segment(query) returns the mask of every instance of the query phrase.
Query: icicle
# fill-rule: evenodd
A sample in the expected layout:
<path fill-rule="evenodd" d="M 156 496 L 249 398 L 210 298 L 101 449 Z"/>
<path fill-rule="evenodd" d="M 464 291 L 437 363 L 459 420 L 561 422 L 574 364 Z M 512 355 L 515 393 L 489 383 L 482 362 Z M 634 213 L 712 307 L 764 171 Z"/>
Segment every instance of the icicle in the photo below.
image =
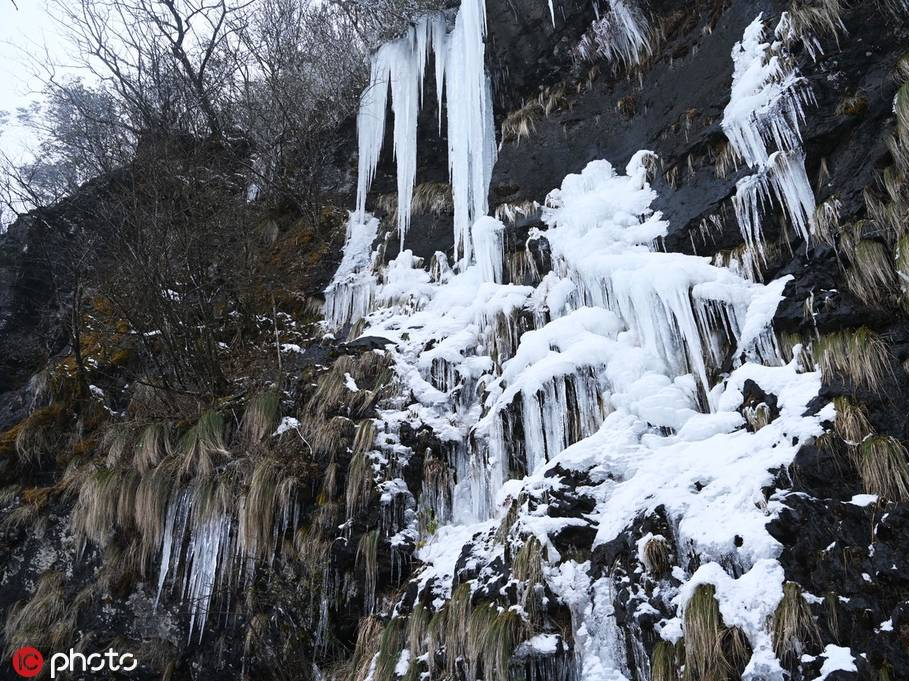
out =
<path fill-rule="evenodd" d="M 763 19 L 760 14 L 746 29 L 743 38 L 733 49 L 734 74 L 730 101 L 725 110 L 722 126 L 736 154 L 758 172 L 738 182 L 734 205 L 742 234 L 756 262 L 764 263 L 764 255 L 761 217 L 771 199 L 776 198 L 796 231 L 806 242 L 814 230 L 815 199 L 806 174 L 799 127 L 804 118 L 803 105 L 813 100 L 806 82 L 788 62 L 788 56 L 782 43 L 763 43 L 765 31 Z M 784 14 L 776 33 L 786 33 L 789 18 Z M 768 145 L 775 147 L 776 151 L 770 152 Z"/>
<path fill-rule="evenodd" d="M 499 283 L 503 283 L 503 270 L 504 224 L 492 217 L 485 216 L 479 218 L 472 226 L 472 236 L 476 262 L 480 268 L 483 281 Z"/>
<path fill-rule="evenodd" d="M 592 23 L 590 32 L 582 38 L 578 46 L 581 56 L 586 59 L 594 59 L 597 55 L 609 62 L 616 62 L 628 65 L 640 63 L 642 56 L 650 53 L 651 49 L 648 39 L 650 28 L 646 18 L 639 8 L 625 0 L 609 0 L 607 11 Z"/>
<path fill-rule="evenodd" d="M 448 56 L 446 64 L 449 162 L 454 208 L 454 230 L 455 254 L 470 262 L 472 254 L 470 228 L 474 221 L 487 213 L 488 188 L 497 154 L 493 118 L 491 88 L 485 69 L 485 47 L 486 21 L 484 0 L 463 0 L 453 32 L 449 35 Z"/>
<path fill-rule="evenodd" d="M 446 36 L 443 16 L 423 17 L 403 38 L 382 46 L 373 57 L 369 85 L 363 94 L 358 119 L 359 152 L 357 210 L 361 218 L 365 213 L 366 196 L 375 174 L 383 139 L 388 88 L 390 83 L 394 118 L 394 149 L 397 162 L 398 222 L 402 249 L 409 224 L 416 167 L 417 118 L 422 94 L 422 81 L 430 43 L 436 55 L 435 64 L 436 85 L 439 101 L 439 121 L 441 126 L 442 91 L 444 87 L 448 114 L 449 167 L 454 205 L 455 252 L 469 262 L 471 256 L 470 225 L 487 211 L 487 195 L 496 153 L 490 84 L 485 69 L 485 0 L 463 0 L 452 33 Z"/>
<path fill-rule="evenodd" d="M 435 71 L 440 103 L 445 71 L 444 58 L 446 44 L 445 23 L 443 15 L 428 15 L 418 19 L 402 38 L 382 45 L 372 58 L 369 83 L 362 95 L 358 115 L 358 167 L 357 214 L 364 220 L 366 197 L 373 180 L 380 156 L 385 128 L 385 119 L 389 87 L 394 117 L 393 134 L 394 153 L 397 164 L 398 226 L 402 250 L 411 215 L 411 207 L 416 171 L 417 121 L 422 98 L 425 67 L 430 47 L 436 51 Z"/>

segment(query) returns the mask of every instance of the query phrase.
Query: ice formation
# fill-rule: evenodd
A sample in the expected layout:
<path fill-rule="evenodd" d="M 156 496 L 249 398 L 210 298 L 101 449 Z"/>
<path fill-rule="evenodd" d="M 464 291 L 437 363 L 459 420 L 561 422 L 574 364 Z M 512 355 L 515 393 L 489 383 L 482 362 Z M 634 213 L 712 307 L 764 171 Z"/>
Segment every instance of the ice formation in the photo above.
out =
<path fill-rule="evenodd" d="M 800 129 L 804 116 L 804 105 L 812 100 L 809 86 L 790 62 L 782 37 L 788 32 L 788 21 L 785 14 L 775 32 L 776 42 L 765 42 L 765 22 L 760 14 L 745 30 L 742 40 L 735 45 L 732 52 L 734 70 L 730 102 L 725 109 L 722 125 L 733 151 L 756 173 L 739 180 L 733 203 L 742 234 L 750 251 L 763 260 L 762 216 L 774 199 L 781 205 L 790 223 L 801 238 L 807 241 L 814 228 L 815 199 L 806 172 Z"/>
<path fill-rule="evenodd" d="M 338 327 L 349 321 L 356 321 L 367 313 L 372 301 L 375 279 L 372 269 L 373 244 L 378 234 L 379 220 L 371 215 L 357 211 L 350 214 L 346 228 L 346 235 L 342 260 L 329 285 L 325 290 L 325 317 L 333 326 Z"/>
<path fill-rule="evenodd" d="M 453 196 L 456 252 L 469 260 L 471 256 L 470 228 L 475 219 L 486 214 L 488 189 L 496 153 L 490 86 L 484 62 L 486 28 L 485 3 L 481 0 L 465 0 L 461 5 L 452 32 L 447 34 L 444 14 L 429 14 L 422 17 L 399 39 L 384 45 L 373 55 L 369 84 L 362 96 L 358 119 L 358 165 L 357 214 L 364 220 L 366 197 L 373 180 L 382 147 L 389 86 L 394 117 L 393 133 L 394 151 L 397 164 L 398 222 L 402 251 L 409 224 L 417 161 L 417 120 L 421 103 L 425 68 L 430 48 L 435 53 L 435 74 L 440 123 L 444 95 L 447 117 L 449 168 Z"/>
<path fill-rule="evenodd" d="M 754 613 L 772 612 L 782 595 L 782 571 L 775 559 L 780 547 L 764 528 L 781 503 L 764 500 L 762 489 L 773 479 L 770 470 L 790 462 L 802 441 L 818 435 L 828 413 L 803 416 L 821 386 L 817 373 L 801 373 L 797 361 L 781 363 L 769 325 L 787 279 L 758 285 L 698 257 L 656 251 L 653 246 L 669 225 L 650 207 L 656 195 L 646 180 L 647 152 L 640 152 L 621 175 L 607 161 L 594 161 L 547 196 L 544 220 L 548 228 L 530 237 L 549 241 L 554 269 L 536 286 L 518 286 L 503 279 L 501 246 L 494 237 L 502 228 L 491 218 L 480 218 L 473 227 L 476 262 L 433 278 L 407 250 L 377 273 L 375 304 L 365 320 L 368 335 L 388 338 L 401 390 L 397 407 L 381 413 L 382 432 L 394 433 L 403 421 L 430 426 L 449 449 L 447 474 L 418 490 L 395 489 L 433 512 L 442 525 L 417 556 L 426 566 L 415 578 L 422 588 L 432 588 L 437 606 L 450 596 L 456 560 L 469 543 L 478 566 L 492 562 L 501 550 L 493 538 L 494 530 L 517 499 L 520 509 L 511 536 L 535 536 L 546 550 L 548 584 L 571 608 L 575 621 L 574 644 L 583 679 L 626 679 L 623 635 L 612 619 L 609 577 L 591 578 L 588 564 L 561 559 L 550 537 L 570 524 L 594 524 L 597 544 L 616 538 L 640 516 L 663 506 L 678 529 L 677 543 L 701 558 L 702 568 L 687 578 L 675 601 L 682 610 L 688 589 L 707 580 L 714 584 L 729 622 L 741 623 L 755 651 L 751 666 L 755 678 L 773 678 L 780 668 L 772 652 L 767 624 Z M 590 477 L 597 507 L 589 519 L 549 517 L 545 498 L 564 484 L 554 470 L 577 471 Z M 750 379 L 778 397 L 782 414 L 758 432 L 748 432 L 740 408 L 745 381 Z M 664 636 L 673 639 L 683 627 L 679 618 L 661 623 Z M 730 355 L 738 368 L 718 382 L 715 376 Z M 741 576 L 734 580 L 722 566 L 731 565 Z M 414 526 L 397 530 L 417 538 Z"/>
<path fill-rule="evenodd" d="M 485 198 L 494 152 L 488 85 L 483 64 L 483 4 L 464 0 L 439 69 L 446 78 L 456 254 L 462 257 L 451 267 L 440 252 L 427 264 L 405 249 L 386 264 L 369 253 L 378 227 L 364 209 L 384 127 L 378 104 L 367 93 L 361 115 L 361 173 L 357 212 L 351 218 L 342 266 L 329 288 L 326 321 L 335 330 L 360 317 L 365 334 L 387 339 L 399 390 L 380 410 L 372 460 L 383 507 L 382 536 L 393 547 L 423 538 L 416 556 L 424 567 L 412 578 L 437 609 L 452 597 L 457 563 L 467 555 L 476 575 L 471 588 L 480 589 L 503 557 L 502 527 L 514 547 L 536 538 L 545 557 L 545 582 L 572 612 L 572 656 L 565 678 L 627 680 L 626 644 L 646 660 L 646 651 L 615 624 L 611 576 L 595 576 L 590 564 L 561 556 L 552 537 L 572 526 L 593 529 L 597 546 L 632 531 L 636 520 L 662 507 L 673 527 L 680 565 L 700 564 L 693 573 L 674 568 L 682 586 L 663 595 L 678 613 L 657 625 L 664 639 L 674 641 L 684 635 L 684 607 L 698 584 L 713 584 L 725 622 L 744 631 L 754 651 L 744 678 L 783 679 L 767 622 L 782 597 L 783 572 L 776 558 L 781 547 L 766 529 L 785 496 L 764 498 L 775 469 L 790 464 L 801 443 L 819 435 L 833 408 L 808 409 L 820 388 L 820 374 L 803 371 L 799 347 L 789 363 L 782 361 L 770 326 L 789 276 L 761 285 L 704 258 L 657 250 L 669 224 L 651 207 L 657 195 L 647 180 L 652 153 L 637 152 L 621 174 L 606 160 L 593 161 L 546 196 L 542 228 L 532 230 L 523 253 L 504 255 L 504 224 L 486 214 Z M 759 16 L 734 50 L 733 96 L 722 123 L 735 151 L 756 173 L 740 183 L 735 203 L 750 259 L 762 257 L 761 214 L 769 201 L 778 201 L 803 239 L 812 231 L 814 200 L 805 174 L 799 127 L 808 93 L 804 82 L 782 57 L 782 46 L 763 42 L 764 22 Z M 425 464 L 421 489 L 408 489 L 402 473 L 412 454 L 398 436 L 403 425 L 430 428 L 444 447 L 444 459 Z M 426 30 L 418 25 L 412 34 L 376 57 L 373 72 L 411 75 L 422 70 Z M 610 46 L 614 58 L 631 61 L 645 43 L 638 14 L 619 0 L 610 3 L 609 34 L 626 36 Z M 567 488 L 566 474 L 589 481 L 583 490 L 596 501 L 594 511 L 582 517 L 553 514 L 549 500 Z M 751 381 L 778 398 L 779 415 L 761 428 L 750 428 L 741 404 Z M 558 633 L 537 632 L 516 648 L 516 655 L 556 655 L 565 648 Z M 401 159 L 411 158 L 412 130 L 395 127 L 400 192 L 413 184 L 413 173 Z M 405 101 L 392 105 L 409 127 L 417 90 L 400 86 Z M 532 247 L 545 243 L 551 256 L 551 272 L 536 272 Z M 515 270 L 531 274 L 532 286 L 510 280 Z M 437 523 L 426 536 L 418 518 L 431 516 Z"/>
<path fill-rule="evenodd" d="M 598 55 L 612 63 L 633 64 L 638 63 L 644 55 L 650 52 L 649 33 L 650 27 L 646 17 L 633 0 L 608 0 L 606 9 L 601 15 L 598 3 L 594 3 L 594 7 L 597 12 L 597 18 L 592 24 L 589 32 L 578 45 L 578 50 L 583 59 L 592 59 Z"/>

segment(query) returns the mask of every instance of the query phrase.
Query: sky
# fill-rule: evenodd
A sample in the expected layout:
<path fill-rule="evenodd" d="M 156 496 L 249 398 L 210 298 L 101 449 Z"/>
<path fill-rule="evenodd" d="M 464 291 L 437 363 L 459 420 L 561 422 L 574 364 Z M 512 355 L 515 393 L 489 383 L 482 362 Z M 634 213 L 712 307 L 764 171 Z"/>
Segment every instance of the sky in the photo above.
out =
<path fill-rule="evenodd" d="M 35 144 L 34 135 L 15 124 L 14 116 L 17 108 L 27 106 L 38 99 L 40 82 L 34 75 L 35 67 L 31 60 L 38 59 L 46 60 L 45 53 L 49 53 L 53 61 L 59 64 L 64 61 L 65 48 L 59 27 L 48 14 L 46 0 L 15 0 L 15 4 L 10 0 L 0 0 L 0 111 L 7 111 L 12 117 L 0 138 L 0 150 L 14 158 L 26 158 Z"/>

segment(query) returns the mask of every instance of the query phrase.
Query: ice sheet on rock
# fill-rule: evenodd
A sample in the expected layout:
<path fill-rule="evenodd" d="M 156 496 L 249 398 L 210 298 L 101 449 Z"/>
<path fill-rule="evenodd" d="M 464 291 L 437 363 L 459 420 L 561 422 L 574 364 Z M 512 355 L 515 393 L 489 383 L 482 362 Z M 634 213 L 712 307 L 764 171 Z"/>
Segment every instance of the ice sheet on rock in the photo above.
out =
<path fill-rule="evenodd" d="M 351 213 L 348 220 L 342 260 L 325 292 L 324 316 L 331 328 L 339 328 L 361 318 L 369 311 L 372 301 L 376 280 L 371 268 L 373 255 L 372 246 L 378 234 L 379 220 L 370 214 Z"/>

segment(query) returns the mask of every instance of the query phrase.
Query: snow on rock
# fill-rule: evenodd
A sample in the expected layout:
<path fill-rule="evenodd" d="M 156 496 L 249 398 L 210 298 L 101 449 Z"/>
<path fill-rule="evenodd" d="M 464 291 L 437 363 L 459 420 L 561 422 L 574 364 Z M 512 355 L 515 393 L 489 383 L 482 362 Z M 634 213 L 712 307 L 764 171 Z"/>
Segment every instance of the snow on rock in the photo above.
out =
<path fill-rule="evenodd" d="M 703 568 L 693 575 L 677 574 L 686 583 L 676 600 L 682 612 L 687 591 L 706 579 L 716 584 L 726 624 L 742 626 L 755 651 L 749 667 L 752 678 L 774 678 L 780 668 L 772 653 L 767 620 L 781 597 L 783 576 L 776 557 L 781 549 L 765 528 L 784 502 L 764 497 L 763 489 L 774 480 L 771 470 L 790 464 L 801 443 L 822 433 L 821 421 L 832 418 L 832 407 L 805 416 L 820 387 L 819 373 L 800 373 L 799 358 L 782 365 L 768 328 L 789 278 L 758 285 L 699 257 L 655 251 L 654 244 L 669 226 L 650 206 L 656 195 L 646 180 L 645 154 L 637 154 L 621 175 L 607 161 L 594 161 L 548 195 L 544 219 L 554 267 L 537 289 L 501 282 L 499 224 L 490 218 L 474 223 L 475 264 L 464 261 L 435 279 L 408 250 L 374 275 L 377 282 L 364 334 L 388 338 L 401 391 L 396 407 L 382 413 L 380 421 L 429 425 L 448 448 L 452 473 L 450 495 L 451 508 L 432 510 L 445 523 L 416 554 L 424 566 L 417 579 L 422 589 L 431 584 L 437 604 L 448 598 L 459 558 L 481 568 L 502 554 L 492 531 L 516 498 L 539 500 L 562 483 L 554 469 L 584 473 L 593 483 L 586 491 L 597 503 L 587 518 L 548 516 L 546 503 L 524 504 L 513 529 L 517 536 L 537 536 L 552 567 L 548 573 L 552 590 L 571 604 L 570 588 L 583 588 L 584 601 L 575 603 L 575 644 L 585 679 L 624 679 L 622 636 L 611 615 L 611 587 L 607 577 L 591 581 L 582 565 L 562 560 L 551 538 L 571 527 L 594 527 L 596 546 L 620 536 L 637 518 L 661 506 L 677 529 L 676 544 L 699 556 Z M 777 397 L 781 415 L 758 431 L 750 433 L 739 410 L 748 379 Z M 737 366 L 717 384 L 711 379 L 733 347 Z M 720 565 L 734 565 L 742 576 L 734 580 Z"/>
<path fill-rule="evenodd" d="M 849 648 L 837 646 L 833 644 L 828 644 L 821 655 L 825 660 L 821 668 L 817 681 L 822 681 L 836 671 L 856 672 L 857 668 L 855 664 L 855 659 Z"/>

